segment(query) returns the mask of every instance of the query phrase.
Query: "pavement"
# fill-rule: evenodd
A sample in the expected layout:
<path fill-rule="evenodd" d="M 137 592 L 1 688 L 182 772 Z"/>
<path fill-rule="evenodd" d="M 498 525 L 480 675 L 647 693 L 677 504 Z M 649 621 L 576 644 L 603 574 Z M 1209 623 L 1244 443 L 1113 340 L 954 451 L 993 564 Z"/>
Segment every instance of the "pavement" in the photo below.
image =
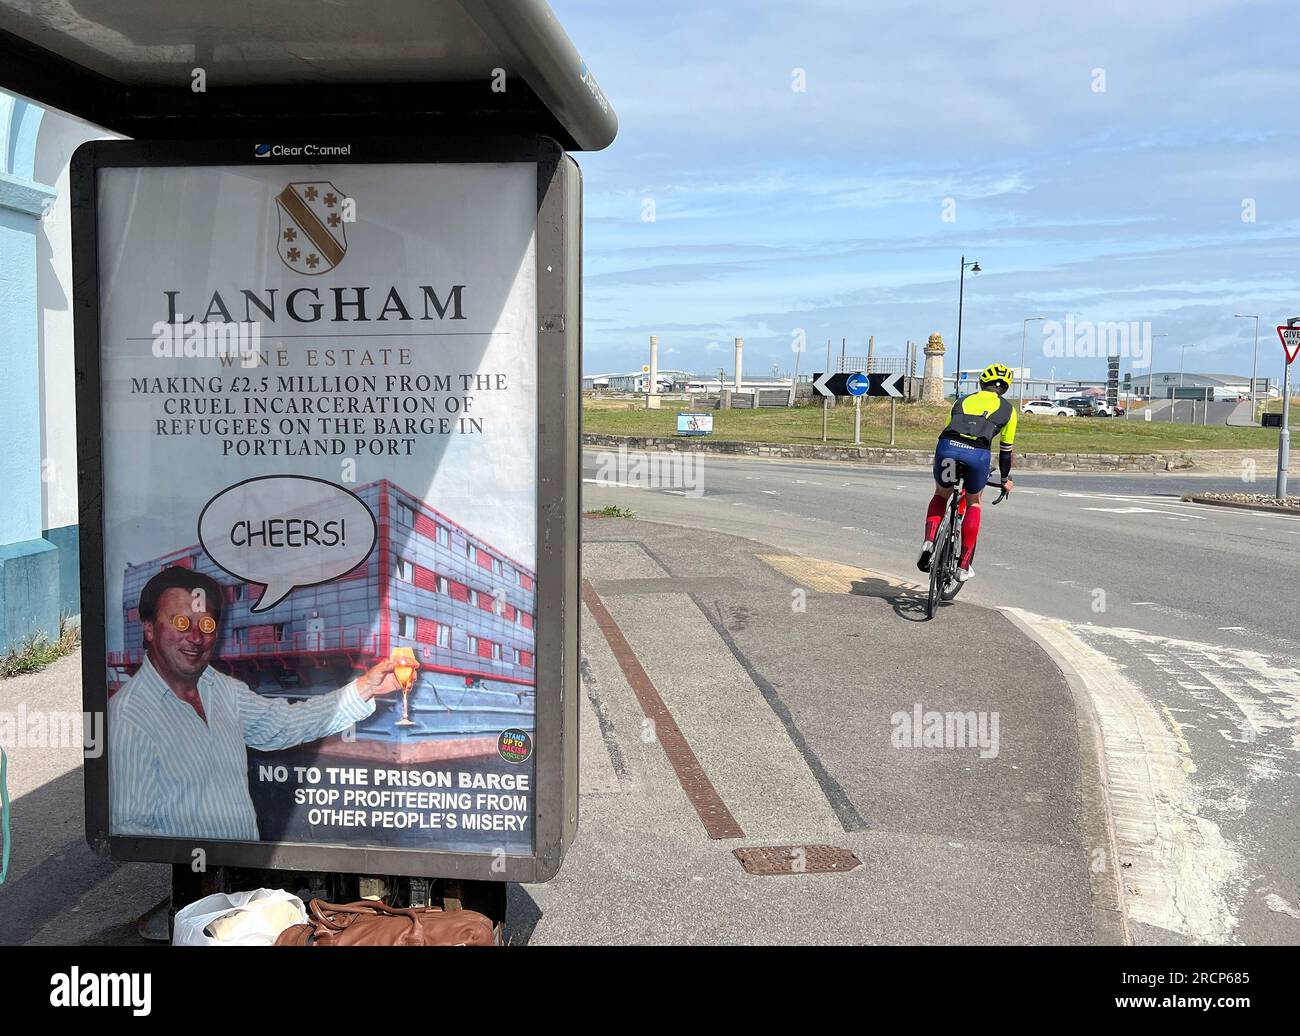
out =
<path fill-rule="evenodd" d="M 1061 944 L 1123 941 L 1092 731 L 1055 661 L 1006 616 L 958 600 L 927 624 L 918 589 L 864 569 L 811 559 L 740 537 L 636 520 L 584 519 L 584 573 L 664 703 L 744 837 L 710 839 L 620 664 L 587 608 L 583 617 L 582 795 L 579 834 L 555 880 L 511 889 L 511 938 L 532 944 L 586 943 L 728 944 L 732 943 Z M 846 873 L 745 874 L 732 852 L 742 846 L 828 845 L 851 850 L 863 864 Z M 995 754 L 972 747 L 924 747 L 902 736 L 897 716 L 920 711 L 997 717 Z M 966 678 L 971 666 L 991 673 L 987 681 Z"/>
<path fill-rule="evenodd" d="M 6 739 L 8 789 L 11 800 L 11 861 L 6 883 L 0 886 L 0 945 L 136 944 L 140 942 L 133 921 L 170 894 L 170 869 L 150 864 L 115 864 L 93 855 L 85 841 L 82 772 L 82 735 L 76 743 L 22 745 Z M 36 673 L 0 681 L 0 712 L 15 716 L 41 710 L 47 719 L 66 716 L 74 721 L 77 732 L 82 730 L 80 651 Z"/>
<path fill-rule="evenodd" d="M 510 887 L 507 937 L 512 944 L 1092 943 L 1124 940 L 1092 728 L 1056 663 L 1011 618 L 959 599 L 930 624 L 922 621 L 920 589 L 855 566 L 811 559 L 740 537 L 647 522 L 585 518 L 583 524 L 587 592 L 636 655 L 620 658 L 586 604 L 582 640 L 581 811 L 578 835 L 557 878 L 546 884 Z M 79 750 L 11 748 L 14 850 L 9 882 L 0 889 L 0 943 L 137 943 L 133 920 L 168 894 L 168 868 L 144 864 L 114 865 L 92 856 L 83 840 Z M 0 683 L 0 708 L 79 712 L 79 659 L 74 655 L 37 674 Z M 772 846 L 829 846 L 850 851 L 861 864 L 850 871 L 756 876 L 744 872 L 732 850 Z M 735 837 L 711 837 L 697 803 L 700 784 L 708 784 Z M 696 768 L 686 784 L 665 747 L 672 740 L 687 746 Z M 628 664 L 638 669 L 663 706 L 652 723 Z M 970 715 L 970 740 L 955 726 L 926 727 L 933 713 Z M 984 682 L 964 678 L 965 664 L 1003 674 Z"/>
<path fill-rule="evenodd" d="M 1300 576 L 1300 518 L 1181 503 L 1183 492 L 1250 489 L 1248 467 L 1232 477 L 1166 473 L 1139 475 L 1023 472 L 1010 501 L 986 511 L 976 563 L 977 575 L 959 600 L 992 608 L 1020 623 L 1079 684 L 1101 731 L 1129 930 L 1135 943 L 1300 944 L 1300 735 L 1300 636 L 1289 604 Z M 707 531 L 725 530 L 819 558 L 903 575 L 911 571 L 919 541 L 920 517 L 932 487 L 928 470 L 845 464 L 705 458 L 702 466 L 685 470 L 687 485 L 646 485 L 634 467 L 620 485 L 607 485 L 608 458 L 588 452 L 585 507 L 616 505 L 633 509 L 640 517 Z M 995 662 L 1005 673 L 1018 664 L 1012 656 Z"/>

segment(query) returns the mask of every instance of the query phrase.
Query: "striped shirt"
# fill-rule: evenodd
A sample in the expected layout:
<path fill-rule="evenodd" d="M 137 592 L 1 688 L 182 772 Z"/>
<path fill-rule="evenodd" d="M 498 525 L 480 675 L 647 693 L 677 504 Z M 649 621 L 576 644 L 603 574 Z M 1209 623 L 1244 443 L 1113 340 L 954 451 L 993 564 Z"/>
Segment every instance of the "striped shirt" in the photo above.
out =
<path fill-rule="evenodd" d="M 295 704 L 258 695 L 243 683 L 208 667 L 198 680 L 198 690 L 207 719 L 206 725 L 193 707 L 176 696 L 146 657 L 137 673 L 109 700 L 108 723 L 111 830 L 114 835 L 259 840 L 256 815 L 249 791 L 246 745 L 266 752 L 283 749 L 328 736 L 374 713 L 376 703 L 362 699 L 354 681 L 335 691 Z"/>

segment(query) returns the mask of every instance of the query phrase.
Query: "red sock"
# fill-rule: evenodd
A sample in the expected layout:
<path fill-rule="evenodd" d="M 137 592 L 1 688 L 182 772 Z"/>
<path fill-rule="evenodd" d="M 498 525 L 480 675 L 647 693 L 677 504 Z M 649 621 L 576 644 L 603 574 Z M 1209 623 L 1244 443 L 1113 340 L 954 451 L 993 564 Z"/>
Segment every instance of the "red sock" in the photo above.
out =
<path fill-rule="evenodd" d="M 978 505 L 972 504 L 968 507 L 962 523 L 962 555 L 959 563 L 962 568 L 969 568 L 977 542 L 982 508 Z"/>
<path fill-rule="evenodd" d="M 947 500 L 939 494 L 935 492 L 928 506 L 925 527 L 925 538 L 927 542 L 933 542 L 944 513 Z"/>

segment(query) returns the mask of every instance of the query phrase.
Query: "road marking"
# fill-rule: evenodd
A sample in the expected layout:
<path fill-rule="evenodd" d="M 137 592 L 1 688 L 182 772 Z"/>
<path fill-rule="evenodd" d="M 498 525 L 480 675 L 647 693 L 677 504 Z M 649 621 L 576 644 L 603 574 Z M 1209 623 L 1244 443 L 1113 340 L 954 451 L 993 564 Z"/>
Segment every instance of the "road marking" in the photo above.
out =
<path fill-rule="evenodd" d="M 1184 770 L 1190 774 L 1196 772 L 1196 767 L 1191 758 L 1191 749 L 1183 734 L 1183 727 L 1174 716 L 1169 707 L 1163 702 L 1159 702 L 1160 709 L 1165 716 L 1173 731 L 1178 744 Z"/>
<path fill-rule="evenodd" d="M 1209 942 L 1224 943 L 1238 923 L 1228 897 L 1244 870 L 1244 861 L 1238 849 L 1225 839 L 1218 824 L 1202 813 L 1202 793 L 1191 782 L 1190 749 L 1185 756 L 1181 727 L 1174 733 L 1140 689 L 1121 672 L 1115 660 L 1083 641 L 1076 626 L 1016 609 L 1009 609 L 1056 650 L 1085 683 L 1101 728 L 1119 861 L 1129 865 L 1124 876 L 1126 914 L 1134 920 Z M 1109 632 L 1101 627 L 1091 627 L 1089 632 Z"/>
<path fill-rule="evenodd" d="M 584 484 L 591 484 L 603 487 L 610 487 L 640 489 L 644 487 L 635 484 L 605 480 L 583 478 Z"/>
<path fill-rule="evenodd" d="M 1275 893 L 1271 893 L 1265 896 L 1265 904 L 1270 911 L 1284 914 L 1296 920 L 1300 920 L 1300 911 L 1295 908 L 1285 899 L 1281 896 Z"/>
<path fill-rule="evenodd" d="M 1194 519 L 1201 520 L 1207 520 L 1207 516 L 1201 515 L 1181 515 L 1174 512 L 1149 508 L 1133 506 L 1129 507 L 1085 507 L 1084 510 L 1121 514 L 1137 514 L 1141 513 L 1165 515 L 1172 520 L 1178 520 L 1182 521 Z"/>

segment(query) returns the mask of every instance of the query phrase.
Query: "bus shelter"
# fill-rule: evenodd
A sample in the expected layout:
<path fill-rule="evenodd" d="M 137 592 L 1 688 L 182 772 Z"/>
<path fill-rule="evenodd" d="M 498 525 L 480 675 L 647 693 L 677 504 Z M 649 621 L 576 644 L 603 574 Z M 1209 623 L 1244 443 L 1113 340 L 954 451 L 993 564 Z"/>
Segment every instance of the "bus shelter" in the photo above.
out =
<path fill-rule="evenodd" d="M 206 0 L 52 0 L 39 6 L 0 0 L 0 87 L 128 137 L 84 144 L 72 159 L 72 212 L 85 710 L 107 720 L 107 751 L 85 761 L 87 839 L 102 853 L 198 871 L 216 866 L 525 883 L 553 877 L 577 828 L 581 176 L 569 152 L 607 147 L 618 126 L 608 99 L 544 0 L 283 0 L 272 5 Z"/>

